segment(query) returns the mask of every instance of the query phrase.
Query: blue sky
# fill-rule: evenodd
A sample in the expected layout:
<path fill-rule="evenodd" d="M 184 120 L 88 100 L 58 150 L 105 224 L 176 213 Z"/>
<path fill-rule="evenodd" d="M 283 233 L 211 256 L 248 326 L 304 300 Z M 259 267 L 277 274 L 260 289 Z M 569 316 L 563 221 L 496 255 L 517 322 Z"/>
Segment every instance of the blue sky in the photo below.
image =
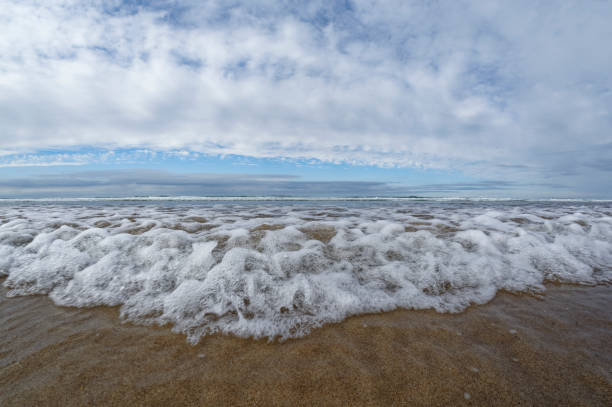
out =
<path fill-rule="evenodd" d="M 607 42 L 612 36 L 612 3 L 605 1 L 309 1 L 198 1 L 0 0 L 0 197 L 150 194 L 213 195 L 225 194 L 344 195 L 431 195 L 612 198 L 612 53 Z"/>

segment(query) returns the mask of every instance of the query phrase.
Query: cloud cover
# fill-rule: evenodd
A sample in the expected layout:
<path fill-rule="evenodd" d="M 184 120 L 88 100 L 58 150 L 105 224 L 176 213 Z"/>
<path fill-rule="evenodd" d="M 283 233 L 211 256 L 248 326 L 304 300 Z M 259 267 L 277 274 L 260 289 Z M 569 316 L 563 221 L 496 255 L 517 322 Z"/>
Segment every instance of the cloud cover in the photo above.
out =
<path fill-rule="evenodd" d="M 464 194 L 471 192 L 509 191 L 526 186 L 506 181 L 487 181 L 467 183 L 453 183 L 407 186 L 394 183 L 371 181 L 307 181 L 296 175 L 284 174 L 254 174 L 236 173 L 232 174 L 202 173 L 181 174 L 160 170 L 132 169 L 128 170 L 106 170 L 80 171 L 40 174 L 35 176 L 0 179 L 0 203 L 3 198 L 53 198 L 100 197 L 169 196 L 278 196 L 301 197 L 344 197 L 375 196 L 384 197 L 453 195 L 457 193 Z"/>
<path fill-rule="evenodd" d="M 205 173 L 177 174 L 164 171 L 131 169 L 130 170 L 96 171 L 79 171 L 70 173 L 48 174 L 25 178 L 14 178 L 0 179 L 0 197 L 23 198 L 34 198 L 45 197 L 49 198 L 90 197 L 176 196 L 329 196 L 329 191 L 334 191 L 335 196 L 382 195 L 393 196 L 407 192 L 382 182 L 342 181 L 317 182 L 300 180 L 297 176 L 278 174 L 215 174 Z"/>
<path fill-rule="evenodd" d="M 196 1 L 0 0 L 0 149 L 32 153 L 40 149 L 91 146 L 106 148 L 186 149 L 209 154 L 234 154 L 258 157 L 312 158 L 324 161 L 386 166 L 408 166 L 456 169 L 497 179 L 537 179 L 575 184 L 590 182 L 595 190 L 609 187 L 612 134 L 612 55 L 606 42 L 612 37 L 612 3 L 604 1 L 461 1 L 299 1 Z"/>

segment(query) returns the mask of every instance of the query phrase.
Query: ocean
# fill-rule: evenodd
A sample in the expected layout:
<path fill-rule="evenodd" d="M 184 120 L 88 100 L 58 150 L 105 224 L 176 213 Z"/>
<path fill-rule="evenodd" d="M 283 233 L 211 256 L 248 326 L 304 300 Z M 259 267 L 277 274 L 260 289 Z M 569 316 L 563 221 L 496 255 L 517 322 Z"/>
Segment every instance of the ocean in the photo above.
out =
<path fill-rule="evenodd" d="M 59 307 L 119 307 L 119 319 L 138 325 L 167 325 L 194 344 L 214 333 L 275 341 L 306 336 L 315 329 L 353 316 L 401 309 L 414 310 L 432 309 L 440 313 L 460 313 L 470 306 L 489 303 L 500 291 L 533 295 L 544 293 L 547 283 L 594 285 L 612 283 L 612 202 L 608 201 L 390 198 L 180 197 L 0 200 L 0 275 L 8 297 L 46 295 Z"/>

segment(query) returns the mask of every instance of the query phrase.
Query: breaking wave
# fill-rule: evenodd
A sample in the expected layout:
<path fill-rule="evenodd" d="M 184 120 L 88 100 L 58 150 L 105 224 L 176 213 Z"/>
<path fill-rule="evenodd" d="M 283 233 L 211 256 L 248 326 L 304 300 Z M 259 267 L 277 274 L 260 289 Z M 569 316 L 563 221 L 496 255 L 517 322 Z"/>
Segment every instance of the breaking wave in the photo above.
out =
<path fill-rule="evenodd" d="M 487 303 L 500 289 L 516 292 L 541 292 L 546 281 L 588 284 L 612 282 L 612 210 L 609 204 L 531 203 L 515 204 L 467 202 L 459 203 L 364 203 L 351 205 L 338 203 L 238 204 L 174 205 L 129 203 L 117 206 L 111 202 L 98 205 L 14 203 L 4 204 L 0 213 L 0 275 L 5 275 L 9 296 L 46 294 L 58 305 L 79 307 L 120 306 L 122 319 L 141 324 L 170 324 L 195 344 L 203 335 L 219 332 L 245 337 L 285 339 L 302 336 L 325 323 L 339 321 L 351 315 L 392 310 L 397 308 L 418 309 L 432 308 L 440 312 L 460 312 L 472 304 Z"/>

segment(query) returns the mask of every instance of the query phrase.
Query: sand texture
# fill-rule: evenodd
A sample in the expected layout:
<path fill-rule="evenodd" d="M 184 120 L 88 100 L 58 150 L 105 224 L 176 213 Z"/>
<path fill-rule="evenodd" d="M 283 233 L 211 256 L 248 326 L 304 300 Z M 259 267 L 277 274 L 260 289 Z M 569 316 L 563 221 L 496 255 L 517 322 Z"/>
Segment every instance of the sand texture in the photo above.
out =
<path fill-rule="evenodd" d="M 542 298 L 501 293 L 489 304 L 471 308 L 460 314 L 441 314 L 431 311 L 400 311 L 354 317 L 338 324 L 327 325 L 304 338 L 272 343 L 222 336 L 205 337 L 197 346 L 188 345 L 184 336 L 173 333 L 167 328 L 134 326 L 119 323 L 118 310 L 110 308 L 81 309 L 55 307 L 46 296 L 6 298 L 4 288 L 0 295 L 0 406 L 141 405 L 153 406 L 182 405 L 529 405 L 612 405 L 612 286 L 582 287 L 562 285 L 549 287 Z"/>

